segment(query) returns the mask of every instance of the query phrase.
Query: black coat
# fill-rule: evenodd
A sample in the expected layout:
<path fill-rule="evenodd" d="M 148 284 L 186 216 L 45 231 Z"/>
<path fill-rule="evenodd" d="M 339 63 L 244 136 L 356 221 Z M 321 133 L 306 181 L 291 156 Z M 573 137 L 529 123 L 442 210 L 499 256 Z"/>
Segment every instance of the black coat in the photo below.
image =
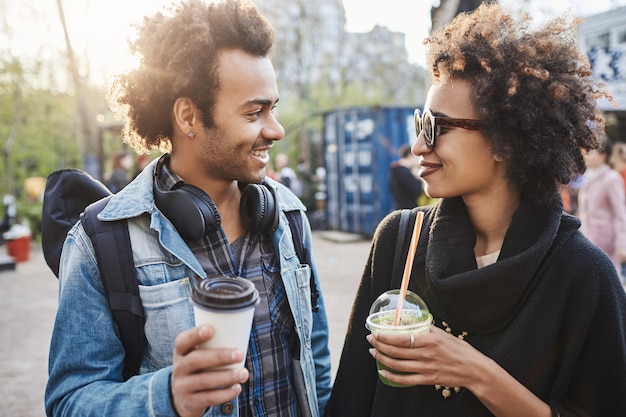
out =
<path fill-rule="evenodd" d="M 396 162 L 391 166 L 390 173 L 389 184 L 394 206 L 395 209 L 412 208 L 416 207 L 418 205 L 417 200 L 421 196 L 423 189 L 423 182 L 412 173 L 410 169 Z"/>
<path fill-rule="evenodd" d="M 475 235 L 462 199 L 443 199 L 436 205 L 427 209 L 412 272 L 409 288 L 423 298 L 433 314 L 437 327 L 445 320 L 456 334 L 465 331 L 469 334 L 464 340 L 495 361 L 562 416 L 626 416 L 626 294 L 608 257 L 580 233 L 578 219 L 564 213 L 559 203 L 543 209 L 524 204 L 517 210 L 508 231 L 497 263 L 477 270 L 474 252 Z M 326 410 L 327 417 L 488 416 L 492 415 L 468 389 L 463 389 L 446 399 L 432 385 L 407 388 L 392 388 L 379 383 L 374 360 L 369 354 L 364 324 L 371 302 L 392 286 L 390 281 L 395 243 L 398 235 L 399 211 L 385 217 L 377 229 L 366 268 L 354 304 L 350 323 L 332 395 Z"/>

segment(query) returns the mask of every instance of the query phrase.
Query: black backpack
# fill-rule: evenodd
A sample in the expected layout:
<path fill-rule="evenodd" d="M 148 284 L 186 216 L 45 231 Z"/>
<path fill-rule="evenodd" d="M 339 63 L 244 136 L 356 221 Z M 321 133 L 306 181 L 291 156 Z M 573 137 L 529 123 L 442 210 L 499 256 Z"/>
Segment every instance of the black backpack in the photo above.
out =
<path fill-rule="evenodd" d="M 106 186 L 85 172 L 75 169 L 64 169 L 53 172 L 48 176 L 44 193 L 42 213 L 42 248 L 46 262 L 58 278 L 61 253 L 67 233 L 80 218 L 85 231 L 92 241 L 102 280 L 118 333 L 125 350 L 124 369 L 123 373 L 125 381 L 139 372 L 144 343 L 144 329 L 145 317 L 139 293 L 127 224 L 125 220 L 102 222 L 97 219 L 97 215 L 106 205 L 112 194 Z M 295 248 L 301 264 L 311 264 L 310 252 L 304 246 L 302 241 L 303 225 L 300 211 L 286 211 Z M 319 295 L 313 274 L 311 274 L 311 299 L 313 311 L 318 312 L 317 302 Z M 104 264 L 101 259 L 107 260 Z"/>

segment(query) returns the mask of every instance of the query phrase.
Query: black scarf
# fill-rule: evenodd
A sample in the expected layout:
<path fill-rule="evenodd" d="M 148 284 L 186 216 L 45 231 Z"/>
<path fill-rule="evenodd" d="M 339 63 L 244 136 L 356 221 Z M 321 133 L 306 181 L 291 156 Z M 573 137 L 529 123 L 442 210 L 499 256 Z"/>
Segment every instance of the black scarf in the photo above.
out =
<path fill-rule="evenodd" d="M 426 248 L 425 280 L 418 281 L 418 291 L 432 308 L 440 313 L 451 326 L 473 333 L 485 333 L 498 330 L 507 325 L 524 303 L 524 294 L 530 291 L 536 280 L 538 270 L 548 255 L 555 241 L 562 213 L 562 205 L 557 203 L 546 208 L 522 204 L 515 213 L 510 227 L 506 234 L 497 263 L 478 270 L 474 253 L 475 233 L 464 204 L 461 198 L 443 199 L 434 211 Z"/>

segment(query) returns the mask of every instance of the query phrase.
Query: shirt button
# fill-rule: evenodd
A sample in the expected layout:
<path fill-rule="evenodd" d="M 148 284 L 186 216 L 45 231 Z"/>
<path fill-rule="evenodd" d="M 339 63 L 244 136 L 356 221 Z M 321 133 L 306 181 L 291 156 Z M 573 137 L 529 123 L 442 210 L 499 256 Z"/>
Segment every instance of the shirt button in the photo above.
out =
<path fill-rule="evenodd" d="M 232 403 L 229 402 L 224 404 L 223 405 L 221 409 L 223 414 L 230 414 L 232 413 L 234 408 Z"/>

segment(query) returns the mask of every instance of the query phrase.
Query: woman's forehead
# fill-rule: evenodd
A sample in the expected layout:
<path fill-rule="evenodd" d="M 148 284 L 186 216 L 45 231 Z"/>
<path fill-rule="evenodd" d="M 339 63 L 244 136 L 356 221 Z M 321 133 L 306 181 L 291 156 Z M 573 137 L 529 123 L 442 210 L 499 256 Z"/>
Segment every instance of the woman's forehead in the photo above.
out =
<path fill-rule="evenodd" d="M 461 80 L 448 79 L 432 85 L 429 91 L 426 103 L 425 108 L 429 109 L 434 113 L 440 113 L 456 117 L 471 118 L 475 118 L 476 114 L 472 103 L 470 99 L 470 85 L 467 81 Z"/>

